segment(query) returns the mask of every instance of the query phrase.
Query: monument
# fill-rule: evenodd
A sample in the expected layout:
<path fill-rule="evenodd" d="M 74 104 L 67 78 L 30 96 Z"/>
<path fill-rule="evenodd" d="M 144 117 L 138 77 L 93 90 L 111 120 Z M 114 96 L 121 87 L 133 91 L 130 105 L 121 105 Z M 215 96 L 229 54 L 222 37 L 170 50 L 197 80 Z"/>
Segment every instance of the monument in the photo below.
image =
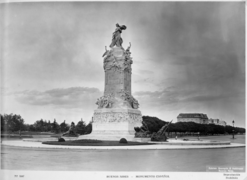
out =
<path fill-rule="evenodd" d="M 76 134 L 75 126 L 74 122 L 72 122 L 70 127 L 68 131 L 62 134 L 62 137 L 78 137 L 77 132 Z"/>
<path fill-rule="evenodd" d="M 99 107 L 94 111 L 93 120 L 93 126 L 92 133 L 88 135 L 84 135 L 79 137 L 79 139 L 89 139 L 112 140 L 120 140 L 121 138 L 125 138 L 130 141 L 135 141 L 135 132 L 134 127 L 138 127 L 141 126 L 142 119 L 142 115 L 139 109 L 139 104 L 137 100 L 132 96 L 131 91 L 131 78 L 132 70 L 131 65 L 133 62 L 130 51 L 131 45 L 125 50 L 122 46 L 123 41 L 121 37 L 122 31 L 128 28 L 124 25 L 120 26 L 119 24 L 116 24 L 116 28 L 113 33 L 112 40 L 109 51 L 105 46 L 105 52 L 102 57 L 104 57 L 103 66 L 105 73 L 105 84 L 104 95 L 98 99 L 96 103 Z"/>

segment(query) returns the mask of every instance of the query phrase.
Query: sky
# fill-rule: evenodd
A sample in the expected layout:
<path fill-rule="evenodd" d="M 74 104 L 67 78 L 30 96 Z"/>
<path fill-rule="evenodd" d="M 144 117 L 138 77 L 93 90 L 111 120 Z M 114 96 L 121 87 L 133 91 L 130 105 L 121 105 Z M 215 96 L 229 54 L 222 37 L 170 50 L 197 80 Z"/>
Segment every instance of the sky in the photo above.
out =
<path fill-rule="evenodd" d="M 226 121 L 229 126 L 234 119 L 236 127 L 245 127 L 245 2 L 40 2 L 30 3 L 9 3 L 0 5 L 1 20 L 0 39 L 0 46 L 2 50 L 1 71 L 1 112 L 7 114 L 12 113 L 21 115 L 27 124 L 31 124 L 40 119 L 60 122 L 78 122 L 81 118 L 88 123 L 91 119 L 96 108 L 97 110 L 96 100 L 103 95 L 104 85 L 103 54 L 105 50 L 105 46 L 109 47 L 116 23 L 127 26 L 127 29 L 122 32 L 123 46 L 126 49 L 131 41 L 131 50 L 133 59 L 132 70 L 132 94 L 139 102 L 142 115 L 154 116 L 166 121 L 176 122 L 179 113 L 204 113 L 210 118 L 215 118 Z"/>

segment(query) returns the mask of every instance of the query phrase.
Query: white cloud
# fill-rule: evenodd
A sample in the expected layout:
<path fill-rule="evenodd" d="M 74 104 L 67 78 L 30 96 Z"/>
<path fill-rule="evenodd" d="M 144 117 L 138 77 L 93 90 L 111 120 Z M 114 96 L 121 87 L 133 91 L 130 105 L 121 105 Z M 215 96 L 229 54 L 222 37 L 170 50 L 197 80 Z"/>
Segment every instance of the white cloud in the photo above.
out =
<path fill-rule="evenodd" d="M 31 105 L 40 106 L 50 105 L 59 108 L 74 108 L 78 109 L 87 107 L 88 106 L 92 106 L 96 101 L 98 97 L 102 96 L 102 92 L 100 92 L 97 88 L 77 87 L 73 87 L 69 88 L 59 89 L 54 89 L 46 91 L 25 91 L 19 92 L 15 95 L 18 102 Z"/>

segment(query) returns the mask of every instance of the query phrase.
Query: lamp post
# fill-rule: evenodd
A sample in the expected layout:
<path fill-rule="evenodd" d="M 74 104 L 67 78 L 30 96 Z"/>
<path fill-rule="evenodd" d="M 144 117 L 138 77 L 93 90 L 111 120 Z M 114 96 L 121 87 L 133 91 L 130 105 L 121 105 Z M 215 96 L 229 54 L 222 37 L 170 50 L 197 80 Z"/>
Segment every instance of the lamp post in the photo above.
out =
<path fill-rule="evenodd" d="M 233 140 L 234 138 L 234 122 L 235 124 L 234 120 L 232 121 L 233 127 L 233 131 L 232 129 L 233 133 Z"/>

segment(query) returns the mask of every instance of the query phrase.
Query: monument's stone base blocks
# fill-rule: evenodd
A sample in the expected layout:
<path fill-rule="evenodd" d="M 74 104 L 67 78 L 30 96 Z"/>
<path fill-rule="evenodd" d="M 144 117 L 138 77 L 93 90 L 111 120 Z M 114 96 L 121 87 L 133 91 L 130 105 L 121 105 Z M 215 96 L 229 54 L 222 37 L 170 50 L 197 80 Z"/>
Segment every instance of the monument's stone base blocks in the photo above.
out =
<path fill-rule="evenodd" d="M 108 123 L 117 122 L 115 123 L 122 122 L 128 122 L 132 124 L 139 123 L 143 122 L 142 121 L 142 116 L 141 111 L 137 109 L 121 108 L 122 109 L 113 108 L 109 109 L 106 108 L 102 109 L 98 109 L 94 111 L 94 115 L 93 120 L 94 123 Z"/>
<path fill-rule="evenodd" d="M 142 115 L 140 111 L 136 109 L 108 109 L 104 108 L 106 109 L 98 109 L 94 111 L 93 124 L 93 126 L 92 133 L 88 135 L 84 135 L 79 137 L 79 139 L 89 139 L 110 140 L 120 140 L 121 138 L 125 138 L 129 141 L 139 141 L 141 140 L 135 138 L 134 136 L 135 132 L 134 127 L 140 127 L 141 125 L 142 119 Z"/>
<path fill-rule="evenodd" d="M 102 133 L 106 132 L 109 133 L 113 132 L 114 133 L 126 135 L 134 135 L 135 131 L 134 132 L 134 127 L 139 127 L 141 124 L 142 120 L 142 116 L 140 111 L 136 109 L 115 109 L 111 108 L 113 109 L 98 109 L 94 111 L 93 124 L 93 132 Z"/>

